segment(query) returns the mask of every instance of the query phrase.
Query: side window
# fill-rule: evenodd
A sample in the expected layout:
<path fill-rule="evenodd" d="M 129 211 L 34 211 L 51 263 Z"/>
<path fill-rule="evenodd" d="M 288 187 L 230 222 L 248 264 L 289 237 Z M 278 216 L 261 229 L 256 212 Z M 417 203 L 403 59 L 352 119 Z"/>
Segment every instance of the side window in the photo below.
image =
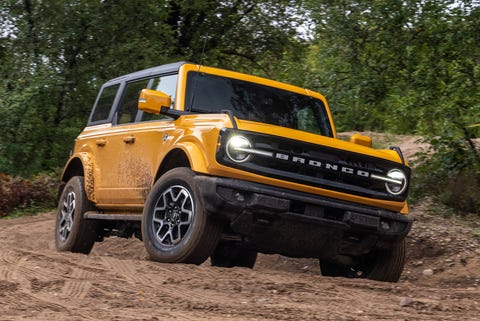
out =
<path fill-rule="evenodd" d="M 141 90 L 147 87 L 149 79 L 139 81 L 130 83 L 127 84 L 119 107 L 117 117 L 117 124 L 122 124 L 127 123 L 134 122 L 138 109 L 137 105 L 139 96 Z"/>
<path fill-rule="evenodd" d="M 176 88 L 178 75 L 176 74 L 174 75 L 170 75 L 158 77 L 153 79 L 153 84 L 151 88 L 153 90 L 164 92 L 170 96 L 172 100 L 172 105 L 171 105 L 172 109 L 175 103 Z M 145 113 L 143 113 L 142 116 L 141 121 L 156 120 L 168 118 L 167 116 Z"/>
<path fill-rule="evenodd" d="M 107 120 L 112 106 L 117 92 L 120 84 L 115 85 L 103 88 L 92 115 L 90 122 L 96 122 L 104 120 Z"/>

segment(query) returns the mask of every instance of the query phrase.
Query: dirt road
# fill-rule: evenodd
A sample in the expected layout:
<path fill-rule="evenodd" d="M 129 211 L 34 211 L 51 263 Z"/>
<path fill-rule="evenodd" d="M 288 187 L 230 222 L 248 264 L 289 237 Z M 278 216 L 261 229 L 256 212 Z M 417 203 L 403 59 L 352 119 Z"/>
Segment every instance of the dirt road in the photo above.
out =
<path fill-rule="evenodd" d="M 261 255 L 254 269 L 235 268 L 231 269 L 211 267 L 208 262 L 200 266 L 155 263 L 147 260 L 143 245 L 139 240 L 109 239 L 102 243 L 97 243 L 90 255 L 55 252 L 53 239 L 54 213 L 47 213 L 34 217 L 0 220 L 0 320 L 275 320 L 480 320 L 480 255 L 475 227 L 466 227 L 454 221 L 421 214 L 409 239 L 409 263 L 400 282 L 393 284 L 354 279 L 323 277 L 319 275 L 317 262 L 313 260 L 297 260 L 276 256 Z M 424 209 L 420 208 L 412 212 L 423 213 Z"/>

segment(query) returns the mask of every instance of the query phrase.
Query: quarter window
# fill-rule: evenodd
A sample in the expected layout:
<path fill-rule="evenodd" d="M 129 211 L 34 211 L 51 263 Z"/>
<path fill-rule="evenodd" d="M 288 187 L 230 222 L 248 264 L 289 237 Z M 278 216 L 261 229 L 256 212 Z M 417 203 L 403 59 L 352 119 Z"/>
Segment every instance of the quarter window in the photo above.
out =
<path fill-rule="evenodd" d="M 115 85 L 103 88 L 91 118 L 91 122 L 98 122 L 103 120 L 107 120 L 117 92 L 119 87 L 119 84 Z"/>

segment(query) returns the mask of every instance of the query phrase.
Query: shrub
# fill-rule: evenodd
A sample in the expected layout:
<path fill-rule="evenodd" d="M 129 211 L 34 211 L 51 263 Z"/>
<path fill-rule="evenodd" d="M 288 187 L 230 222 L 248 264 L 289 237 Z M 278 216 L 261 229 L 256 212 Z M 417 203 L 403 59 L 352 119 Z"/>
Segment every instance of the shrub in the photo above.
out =
<path fill-rule="evenodd" d="M 440 138 L 430 139 L 432 146 L 430 153 L 420 154 L 414 171 L 413 172 L 411 194 L 414 199 L 426 196 L 431 196 L 459 213 L 472 213 L 480 215 L 480 169 L 479 150 L 474 148 L 470 142 L 464 139 Z"/>
<path fill-rule="evenodd" d="M 33 207 L 54 207 L 58 185 L 57 175 L 40 174 L 28 179 L 8 175 L 0 173 L 0 217 L 3 217 L 15 210 L 24 210 Z"/>

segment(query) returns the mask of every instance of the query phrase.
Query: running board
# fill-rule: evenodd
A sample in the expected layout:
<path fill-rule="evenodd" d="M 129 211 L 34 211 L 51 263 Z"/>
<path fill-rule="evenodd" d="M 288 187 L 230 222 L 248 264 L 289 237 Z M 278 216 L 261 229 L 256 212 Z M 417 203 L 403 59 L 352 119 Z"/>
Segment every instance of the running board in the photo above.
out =
<path fill-rule="evenodd" d="M 142 214 L 132 214 L 110 213 L 102 213 L 95 211 L 88 211 L 84 213 L 84 218 L 87 219 L 111 220 L 120 221 L 141 221 L 142 219 Z"/>

